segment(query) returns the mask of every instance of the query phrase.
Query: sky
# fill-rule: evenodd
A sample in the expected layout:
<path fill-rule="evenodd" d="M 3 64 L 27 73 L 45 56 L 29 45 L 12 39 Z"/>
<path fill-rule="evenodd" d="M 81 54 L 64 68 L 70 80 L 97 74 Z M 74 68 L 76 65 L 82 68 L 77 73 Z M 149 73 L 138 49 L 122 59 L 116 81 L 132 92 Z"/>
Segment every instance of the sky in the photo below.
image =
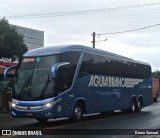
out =
<path fill-rule="evenodd" d="M 38 0 L 1 0 L 0 9 L 0 18 L 5 17 L 9 22 L 11 24 L 39 30 L 44 31 L 44 46 L 51 46 L 65 44 L 79 44 L 88 46 L 92 48 L 92 33 L 95 32 L 96 34 L 96 48 L 114 53 L 128 57 L 137 60 L 149 63 L 152 67 L 152 71 L 160 70 L 160 30 L 160 0 L 93 0 L 44 0 L 46 1 Z M 156 26 L 145 29 L 134 31 L 113 34 L 99 35 L 100 34 L 119 32 L 127 31 L 145 27 L 155 25 Z"/>

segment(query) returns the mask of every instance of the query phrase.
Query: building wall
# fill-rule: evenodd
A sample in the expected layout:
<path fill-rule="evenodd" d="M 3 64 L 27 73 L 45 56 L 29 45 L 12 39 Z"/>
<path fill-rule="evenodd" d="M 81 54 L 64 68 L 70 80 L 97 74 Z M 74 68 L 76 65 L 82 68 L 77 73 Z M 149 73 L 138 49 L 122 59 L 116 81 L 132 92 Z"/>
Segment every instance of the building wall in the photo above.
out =
<path fill-rule="evenodd" d="M 28 48 L 28 50 L 30 50 L 42 47 L 44 46 L 44 32 L 39 30 L 32 29 L 24 27 L 13 25 L 19 33 L 23 35 L 24 39 L 24 42 Z"/>

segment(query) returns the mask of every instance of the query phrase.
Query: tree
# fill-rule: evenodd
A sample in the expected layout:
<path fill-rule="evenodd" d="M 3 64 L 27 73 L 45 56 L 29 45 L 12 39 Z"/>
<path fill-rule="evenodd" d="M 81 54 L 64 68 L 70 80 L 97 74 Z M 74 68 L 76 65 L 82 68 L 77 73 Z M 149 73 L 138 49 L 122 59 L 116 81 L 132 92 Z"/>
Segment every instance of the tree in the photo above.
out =
<path fill-rule="evenodd" d="M 157 70 L 157 71 L 152 72 L 152 76 L 153 78 L 157 78 L 160 79 L 160 71 Z"/>
<path fill-rule="evenodd" d="M 23 53 L 27 51 L 28 49 L 24 43 L 23 40 L 23 36 L 17 32 L 15 27 L 10 25 L 6 19 L 4 18 L 0 20 L 0 59 L 3 58 L 11 58 L 13 62 L 14 61 L 18 58 L 19 59 L 23 54 Z"/>

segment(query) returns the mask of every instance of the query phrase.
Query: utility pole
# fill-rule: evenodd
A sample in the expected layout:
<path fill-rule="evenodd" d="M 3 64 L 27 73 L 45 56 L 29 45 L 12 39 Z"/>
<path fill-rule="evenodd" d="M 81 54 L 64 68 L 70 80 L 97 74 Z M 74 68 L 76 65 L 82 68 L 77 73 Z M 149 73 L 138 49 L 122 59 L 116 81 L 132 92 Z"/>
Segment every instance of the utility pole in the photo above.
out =
<path fill-rule="evenodd" d="M 96 33 L 94 31 L 93 33 L 92 36 L 93 34 L 93 39 L 92 44 L 93 42 L 93 48 L 95 48 L 95 41 Z"/>

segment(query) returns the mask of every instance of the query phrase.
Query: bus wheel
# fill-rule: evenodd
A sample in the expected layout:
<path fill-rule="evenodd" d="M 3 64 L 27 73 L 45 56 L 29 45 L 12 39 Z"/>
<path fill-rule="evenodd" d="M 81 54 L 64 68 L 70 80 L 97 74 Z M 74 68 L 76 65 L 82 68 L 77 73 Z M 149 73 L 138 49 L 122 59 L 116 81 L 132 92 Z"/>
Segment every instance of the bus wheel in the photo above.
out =
<path fill-rule="evenodd" d="M 83 111 L 82 106 L 79 102 L 78 105 L 77 103 L 74 109 L 73 116 L 69 118 L 75 122 L 79 122 L 78 121 L 82 120 L 83 116 Z"/>
<path fill-rule="evenodd" d="M 137 110 L 135 111 L 140 112 L 142 108 L 142 101 L 143 100 L 139 99 L 137 105 Z"/>
<path fill-rule="evenodd" d="M 36 120 L 41 124 L 43 124 L 47 123 L 48 119 L 49 118 L 36 118 Z"/>
<path fill-rule="evenodd" d="M 130 112 L 133 113 L 136 111 L 136 101 L 133 99 L 132 98 L 130 105 Z"/>

